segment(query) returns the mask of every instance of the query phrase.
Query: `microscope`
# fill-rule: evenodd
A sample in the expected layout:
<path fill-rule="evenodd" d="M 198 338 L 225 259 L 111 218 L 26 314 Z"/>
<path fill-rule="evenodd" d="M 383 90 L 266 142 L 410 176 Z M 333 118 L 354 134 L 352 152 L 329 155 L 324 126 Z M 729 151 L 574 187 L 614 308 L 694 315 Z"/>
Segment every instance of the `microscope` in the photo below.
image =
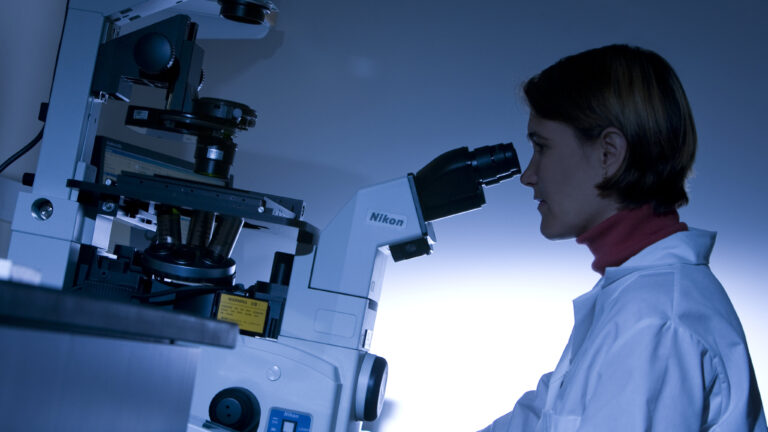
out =
<path fill-rule="evenodd" d="M 479 208 L 485 204 L 483 189 L 521 173 L 513 144 L 455 149 L 442 154 L 414 173 L 359 190 L 326 227 L 320 230 L 303 220 L 305 204 L 302 200 L 234 188 L 230 169 L 236 155 L 236 134 L 255 126 L 256 112 L 244 103 L 198 96 L 204 81 L 202 49 L 195 43 L 197 26 L 188 15 L 175 15 L 122 35 L 119 24 L 130 23 L 179 2 L 147 1 L 136 7 L 94 6 L 88 0 L 73 1 L 69 9 L 33 192 L 20 194 L 17 203 L 9 258 L 41 272 L 43 283 L 68 298 L 95 299 L 141 310 L 161 311 L 169 319 L 182 316 L 188 327 L 213 332 L 207 325 L 226 325 L 232 338 L 226 344 L 164 335 L 174 347 L 194 352 L 194 365 L 177 397 L 181 401 L 177 412 L 188 410 L 183 424 L 158 422 L 171 430 L 265 432 L 359 432 L 364 422 L 375 421 L 382 411 L 388 371 L 385 358 L 369 353 L 386 264 L 430 254 L 436 241 L 431 221 Z M 130 103 L 132 89 L 139 84 L 165 91 L 163 107 L 128 105 L 124 125 L 161 137 L 181 136 L 195 144 L 194 161 L 183 160 L 95 133 L 102 103 Z M 266 230 L 295 239 L 293 253 L 275 252 L 268 281 L 237 281 L 237 264 L 230 256 L 243 229 Z M 219 14 L 239 23 L 261 25 L 277 8 L 270 2 L 246 0 L 218 1 Z M 111 246 L 110 235 L 114 223 L 126 224 L 152 238 Z M 109 315 L 92 318 L 83 313 L 81 322 L 112 321 Z M 166 354 L 150 353 L 150 362 L 162 366 Z M 108 356 L 97 348 L 90 348 L 94 357 Z M 138 423 L 137 430 L 148 430 L 150 423 Z"/>

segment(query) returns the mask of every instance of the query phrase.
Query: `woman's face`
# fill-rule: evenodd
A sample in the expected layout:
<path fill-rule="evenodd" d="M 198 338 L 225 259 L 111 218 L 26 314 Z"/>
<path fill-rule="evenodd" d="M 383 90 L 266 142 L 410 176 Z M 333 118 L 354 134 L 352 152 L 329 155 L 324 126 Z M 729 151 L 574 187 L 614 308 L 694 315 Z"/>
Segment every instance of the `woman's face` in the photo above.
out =
<path fill-rule="evenodd" d="M 533 155 L 528 166 L 521 177 L 521 183 L 532 188 L 535 200 L 539 201 L 538 209 L 542 217 L 540 230 L 547 239 L 561 239 L 577 237 L 617 211 L 619 206 L 613 199 L 600 197 L 596 186 L 605 176 L 603 149 L 599 142 L 591 143 L 580 143 L 576 131 L 565 123 L 543 119 L 532 113 L 528 125 L 528 136 L 533 146 Z"/>

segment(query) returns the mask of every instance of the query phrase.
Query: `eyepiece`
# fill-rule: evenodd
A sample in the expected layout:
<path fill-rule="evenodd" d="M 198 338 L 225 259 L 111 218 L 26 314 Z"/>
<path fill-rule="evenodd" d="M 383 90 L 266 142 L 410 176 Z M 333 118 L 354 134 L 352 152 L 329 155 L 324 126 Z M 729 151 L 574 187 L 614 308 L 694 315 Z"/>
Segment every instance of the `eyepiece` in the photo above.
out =
<path fill-rule="evenodd" d="M 476 175 L 479 182 L 486 186 L 494 185 L 502 181 L 513 177 L 521 172 L 519 161 L 515 149 L 511 143 L 480 147 L 470 152 L 473 158 L 471 163 L 475 170 Z"/>
<path fill-rule="evenodd" d="M 485 202 L 483 187 L 492 185 L 513 177 L 521 172 L 516 152 L 512 143 L 481 147 L 470 152 L 466 146 L 444 153 L 433 160 L 413 176 L 424 219 L 429 221 L 471 210 L 481 207 Z"/>

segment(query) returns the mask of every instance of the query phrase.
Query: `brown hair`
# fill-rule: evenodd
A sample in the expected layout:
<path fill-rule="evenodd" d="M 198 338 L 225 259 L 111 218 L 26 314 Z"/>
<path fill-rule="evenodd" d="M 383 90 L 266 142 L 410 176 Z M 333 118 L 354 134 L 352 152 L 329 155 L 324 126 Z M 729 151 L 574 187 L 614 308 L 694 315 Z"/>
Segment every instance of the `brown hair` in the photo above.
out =
<path fill-rule="evenodd" d="M 609 45 L 563 58 L 526 82 L 523 90 L 530 108 L 537 115 L 545 119 L 564 122 L 576 130 L 583 142 L 596 140 L 607 127 L 615 127 L 623 133 L 627 141 L 627 149 L 622 166 L 615 175 L 605 179 L 596 186 L 603 196 L 616 196 L 624 208 L 635 208 L 651 202 L 657 214 L 671 211 L 689 202 L 684 184 L 695 159 L 697 138 L 694 121 L 688 101 L 678 76 L 666 60 L 656 53 L 642 48 L 625 45 Z"/>

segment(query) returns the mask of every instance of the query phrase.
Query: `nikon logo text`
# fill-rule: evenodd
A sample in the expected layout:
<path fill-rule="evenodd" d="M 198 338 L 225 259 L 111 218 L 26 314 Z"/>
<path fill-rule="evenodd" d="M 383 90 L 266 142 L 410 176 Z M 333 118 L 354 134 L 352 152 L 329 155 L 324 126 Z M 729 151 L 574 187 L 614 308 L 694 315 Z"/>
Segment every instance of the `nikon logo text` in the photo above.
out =
<path fill-rule="evenodd" d="M 402 216 L 396 215 L 381 212 L 369 211 L 367 218 L 367 222 L 378 225 L 384 225 L 395 228 L 404 229 L 406 226 L 406 218 Z"/>

